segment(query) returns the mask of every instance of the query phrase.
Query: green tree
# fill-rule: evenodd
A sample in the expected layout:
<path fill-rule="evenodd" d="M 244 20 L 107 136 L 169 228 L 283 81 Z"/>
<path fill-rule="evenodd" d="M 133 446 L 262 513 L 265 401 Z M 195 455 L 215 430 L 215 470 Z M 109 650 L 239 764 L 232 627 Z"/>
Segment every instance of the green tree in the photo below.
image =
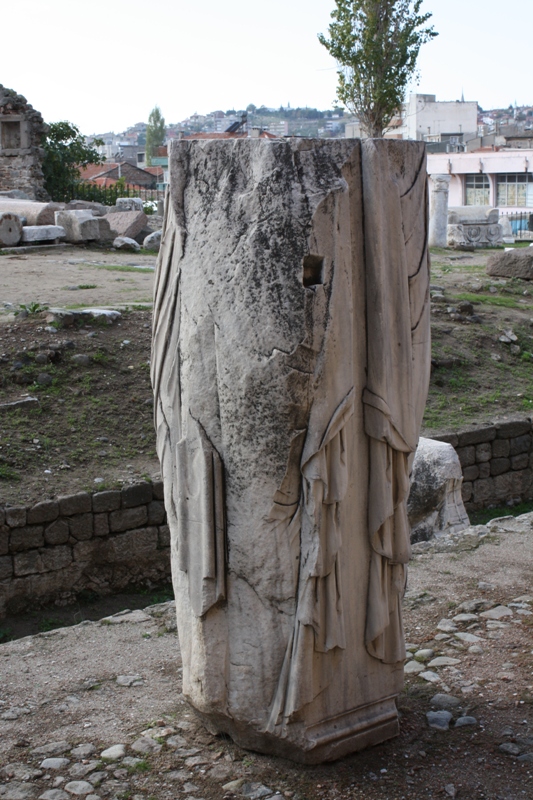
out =
<path fill-rule="evenodd" d="M 432 27 L 423 27 L 432 15 L 419 13 L 423 0 L 336 0 L 336 7 L 331 14 L 333 21 L 329 27 L 329 40 L 322 34 L 318 35 L 319 40 L 338 63 L 338 78 L 337 99 L 358 117 L 363 133 L 372 137 L 382 137 L 393 117 L 400 109 L 408 83 L 416 74 L 416 63 L 421 45 L 438 35 Z"/>
<path fill-rule="evenodd" d="M 80 169 L 90 164 L 100 164 L 104 162 L 95 147 L 105 144 L 102 139 L 94 139 L 91 145 L 86 144 L 85 138 L 74 124 L 66 121 L 47 124 L 48 129 L 43 139 L 42 145 L 44 152 L 42 167 L 45 181 L 45 189 L 53 200 L 60 201 L 64 200 L 74 184 L 80 179 Z"/>
<path fill-rule="evenodd" d="M 164 145 L 166 134 L 165 120 L 161 113 L 161 109 L 156 105 L 149 115 L 146 133 L 146 161 L 147 165 L 151 165 L 153 155 L 155 148 Z"/>

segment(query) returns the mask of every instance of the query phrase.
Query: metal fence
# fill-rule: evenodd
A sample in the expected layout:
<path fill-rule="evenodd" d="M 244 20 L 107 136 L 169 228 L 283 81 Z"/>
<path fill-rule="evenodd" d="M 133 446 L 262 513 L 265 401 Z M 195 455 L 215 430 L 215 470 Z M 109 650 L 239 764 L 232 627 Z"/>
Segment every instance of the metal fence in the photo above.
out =
<path fill-rule="evenodd" d="M 150 202 L 154 203 L 164 200 L 165 190 L 149 189 L 119 183 L 109 186 L 103 187 L 87 182 L 80 181 L 66 186 L 61 193 L 61 198 L 57 197 L 52 198 L 57 201 L 68 202 L 73 199 L 79 199 L 101 203 L 105 205 L 115 205 L 118 197 L 139 197 L 146 203 Z"/>
<path fill-rule="evenodd" d="M 501 221 L 501 217 L 506 217 L 510 222 L 512 234 L 516 239 L 525 240 L 533 240 L 533 215 L 530 211 L 518 212 L 511 212 L 507 213 L 500 209 L 499 216 Z"/>

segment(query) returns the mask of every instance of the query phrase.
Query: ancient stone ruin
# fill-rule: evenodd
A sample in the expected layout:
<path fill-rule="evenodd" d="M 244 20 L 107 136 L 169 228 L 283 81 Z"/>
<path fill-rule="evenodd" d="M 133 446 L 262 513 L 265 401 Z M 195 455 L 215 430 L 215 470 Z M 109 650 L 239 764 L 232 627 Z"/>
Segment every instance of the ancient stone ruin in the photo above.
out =
<path fill-rule="evenodd" d="M 313 763 L 336 758 L 398 734 L 396 698 L 402 687 L 405 647 L 400 608 L 410 551 L 406 505 L 410 468 L 426 398 L 430 364 L 429 333 L 426 164 L 423 143 L 382 140 L 263 140 L 173 142 L 170 157 L 170 193 L 157 274 L 152 368 L 157 434 L 171 537 L 172 566 L 183 669 L 183 693 L 211 731 L 228 733 L 242 746 Z"/>
<path fill-rule="evenodd" d="M 44 188 L 44 179 L 42 169 L 43 150 L 41 146 L 42 138 L 46 131 L 46 126 L 40 113 L 33 108 L 22 95 L 0 85 L 0 192 L 23 192 L 30 198 L 36 200 L 47 200 L 48 196 Z"/>
<path fill-rule="evenodd" d="M 447 243 L 448 247 L 457 247 L 480 248 L 501 245 L 503 236 L 502 227 L 498 222 L 499 216 L 499 209 L 488 206 L 462 206 L 448 208 Z"/>

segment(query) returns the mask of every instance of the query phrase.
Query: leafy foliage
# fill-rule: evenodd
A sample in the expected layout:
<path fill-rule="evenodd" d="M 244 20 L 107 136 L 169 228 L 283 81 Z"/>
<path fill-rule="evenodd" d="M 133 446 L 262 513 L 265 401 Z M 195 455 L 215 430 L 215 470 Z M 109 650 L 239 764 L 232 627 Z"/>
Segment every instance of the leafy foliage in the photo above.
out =
<path fill-rule="evenodd" d="M 421 0 L 336 0 L 336 7 L 331 14 L 333 21 L 329 27 L 329 40 L 322 34 L 318 35 L 319 41 L 335 59 L 339 65 L 337 99 L 352 112 L 357 115 L 363 132 L 371 137 L 382 137 L 393 117 L 399 110 L 408 84 L 412 77 L 416 77 L 416 63 L 421 45 L 438 35 L 432 27 L 423 27 L 431 17 L 430 13 L 420 14 Z"/>
<path fill-rule="evenodd" d="M 92 145 L 87 145 L 83 136 L 75 125 L 67 121 L 61 121 L 48 124 L 48 131 L 43 141 L 44 156 L 42 168 L 45 180 L 45 189 L 53 200 L 62 201 L 69 188 L 80 178 L 80 169 L 90 164 L 102 164 L 102 158 L 94 147 L 104 144 L 103 140 L 95 139 Z"/>
<path fill-rule="evenodd" d="M 160 108 L 156 105 L 149 115 L 146 133 L 146 163 L 150 166 L 155 148 L 163 145 L 165 141 L 166 133 L 165 121 Z"/>

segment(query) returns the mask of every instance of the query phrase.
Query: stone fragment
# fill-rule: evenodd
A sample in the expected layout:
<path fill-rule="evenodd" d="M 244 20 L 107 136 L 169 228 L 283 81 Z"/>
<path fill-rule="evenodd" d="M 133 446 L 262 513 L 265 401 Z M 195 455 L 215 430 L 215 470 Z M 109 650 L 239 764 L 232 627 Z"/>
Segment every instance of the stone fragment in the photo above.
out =
<path fill-rule="evenodd" d="M 457 625 L 449 619 L 443 618 L 445 619 L 440 620 L 437 625 L 437 629 L 446 633 L 454 633 L 457 629 Z"/>
<path fill-rule="evenodd" d="M 425 668 L 424 664 L 417 661 L 408 661 L 404 666 L 404 674 L 417 674 L 423 671 Z"/>
<path fill-rule="evenodd" d="M 455 666 L 460 663 L 461 660 L 446 656 L 440 656 L 429 662 L 428 666 L 432 667 Z"/>
<path fill-rule="evenodd" d="M 65 238 L 65 231 L 62 226 L 52 225 L 44 225 L 40 226 L 23 226 L 22 230 L 21 241 L 23 243 L 54 241 Z"/>
<path fill-rule="evenodd" d="M 138 675 L 121 675 L 116 677 L 116 683 L 120 686 L 126 687 L 139 686 L 143 685 L 144 683 L 142 676 Z"/>
<path fill-rule="evenodd" d="M 518 745 L 511 742 L 506 742 L 499 745 L 499 750 L 507 755 L 516 756 L 520 755 L 521 749 Z"/>
<path fill-rule="evenodd" d="M 488 275 L 501 277 L 518 278 L 529 280 L 533 280 L 533 252 L 527 249 L 512 249 L 492 254 L 488 259 L 486 269 Z"/>
<path fill-rule="evenodd" d="M 99 622 L 106 624 L 142 623 L 151 621 L 151 617 L 141 610 L 125 610 L 109 617 L 105 617 Z"/>
<path fill-rule="evenodd" d="M 17 215 L 12 213 L 0 211 L 0 247 L 9 247 L 17 245 L 20 241 L 22 236 L 22 223 L 21 218 Z"/>
<path fill-rule="evenodd" d="M 31 750 L 32 755 L 43 756 L 58 756 L 69 751 L 71 749 L 71 745 L 66 740 L 60 740 L 62 741 L 48 743 Z"/>
<path fill-rule="evenodd" d="M 459 532 L 470 525 L 464 505 L 461 492 L 463 476 L 460 462 L 456 452 L 450 444 L 420 437 L 414 461 L 411 477 L 411 485 L 408 503 L 408 510 L 412 542 L 426 541 L 432 538 Z"/>
<path fill-rule="evenodd" d="M 161 245 L 162 231 L 154 231 L 144 238 L 142 245 L 143 249 L 155 250 L 159 250 Z"/>
<path fill-rule="evenodd" d="M 22 199 L 8 198 L 5 196 L 0 196 L 0 213 L 10 213 L 25 219 L 28 226 L 40 226 L 38 227 L 53 226 L 55 219 L 55 212 L 64 208 L 64 204 L 52 202 L 45 203 L 30 201 Z"/>
<path fill-rule="evenodd" d="M 152 738 L 146 737 L 139 737 L 131 746 L 131 748 L 134 752 L 146 755 L 153 753 L 157 753 L 161 751 L 162 745 L 156 742 Z"/>
<path fill-rule="evenodd" d="M 478 618 L 476 614 L 470 614 L 462 613 L 453 617 L 453 622 L 459 623 L 463 623 L 476 622 Z"/>
<path fill-rule="evenodd" d="M 443 710 L 447 710 L 454 709 L 461 705 L 461 700 L 457 698 L 452 695 L 444 693 L 436 693 L 431 699 L 430 704 L 436 708 Z"/>
<path fill-rule="evenodd" d="M 113 212 L 106 214 L 106 220 L 109 224 L 111 230 L 115 237 L 128 238 L 134 240 L 137 235 L 146 227 L 147 218 L 144 212 L 137 210 L 137 211 Z M 139 244 L 138 249 L 141 249 Z"/>
<path fill-rule="evenodd" d="M 121 760 L 125 755 L 126 749 L 124 744 L 116 744 L 108 748 L 101 752 L 100 758 L 111 761 Z"/>
<path fill-rule="evenodd" d="M 501 605 L 496 607 L 480 613 L 480 617 L 485 618 L 483 619 L 498 621 L 507 617 L 513 617 L 513 611 L 506 607 Z"/>
<path fill-rule="evenodd" d="M 456 728 L 461 727 L 472 726 L 476 726 L 478 723 L 476 718 L 472 716 L 463 716 L 456 719 L 454 727 Z"/>
<path fill-rule="evenodd" d="M 55 224 L 62 227 L 65 232 L 65 239 L 70 243 L 99 240 L 100 234 L 99 222 L 93 215 L 91 211 L 85 210 L 64 210 L 56 212 L 55 217 Z"/>
<path fill-rule="evenodd" d="M 482 641 L 482 638 L 473 634 L 466 632 L 460 632 L 454 634 L 455 638 L 463 642 L 471 644 L 476 643 Z"/>
<path fill-rule="evenodd" d="M 40 795 L 39 796 L 38 800 L 71 800 L 71 797 L 66 792 L 58 788 L 47 790 Z"/>
<path fill-rule="evenodd" d="M 425 662 L 430 660 L 434 655 L 434 650 L 429 648 L 425 648 L 427 649 L 422 649 L 415 652 L 414 656 L 417 661 Z"/>
<path fill-rule="evenodd" d="M 240 794 L 250 800 L 259 800 L 265 797 L 270 797 L 274 794 L 273 790 L 260 783 L 251 783 L 245 782 L 240 788 Z"/>
<path fill-rule="evenodd" d="M 123 212 L 130 211 L 139 212 L 143 212 L 144 206 L 142 198 L 138 197 L 121 197 L 116 199 L 116 207 L 117 211 Z"/>
<path fill-rule="evenodd" d="M 64 768 L 69 765 L 70 761 L 68 758 L 54 757 L 50 757 L 43 760 L 43 761 L 40 765 L 41 769 L 50 770 L 60 770 Z"/>
<path fill-rule="evenodd" d="M 451 176 L 447 174 L 435 174 L 430 176 L 430 216 L 428 238 L 429 246 L 445 248 L 447 243 L 448 206 L 449 188 Z"/>
<path fill-rule="evenodd" d="M 184 642 L 183 694 L 214 730 L 231 735 L 237 743 L 310 763 L 339 757 L 397 734 L 395 699 L 403 677 L 396 665 L 406 657 L 400 619 L 402 575 L 408 549 L 404 541 L 409 462 L 416 445 L 427 385 L 429 308 L 425 218 L 426 176 L 421 143 L 386 140 L 244 140 L 177 141 L 169 147 L 170 193 L 156 281 L 152 370 L 158 443 L 167 497 L 174 510 L 171 523 L 179 638 Z M 390 554 L 379 545 L 384 530 L 392 534 Z"/>
<path fill-rule="evenodd" d="M 68 782 L 65 786 L 65 791 L 72 795 L 79 796 L 84 796 L 93 793 L 93 785 L 86 781 L 80 780 L 82 781 L 74 781 Z"/>
<path fill-rule="evenodd" d="M 80 779 L 84 778 L 92 772 L 96 771 L 100 765 L 99 761 L 94 760 L 86 763 L 79 763 L 75 764 L 69 769 L 69 773 L 70 777 L 76 779 Z"/>
<path fill-rule="evenodd" d="M 429 727 L 438 730 L 445 731 L 449 730 L 449 725 L 453 715 L 448 710 L 439 710 L 437 711 L 430 711 L 426 713 L 426 717 Z"/>
<path fill-rule="evenodd" d="M 23 408 L 26 410 L 36 409 L 40 407 L 39 399 L 32 397 L 27 397 L 14 401 L 0 404 L 0 413 L 5 411 L 9 411 L 14 410 L 19 408 Z"/>
<path fill-rule="evenodd" d="M 132 252 L 140 252 L 140 246 L 134 239 L 127 237 L 122 236 L 116 237 L 113 241 L 113 247 L 118 250 L 122 250 Z"/>
<path fill-rule="evenodd" d="M 430 670 L 426 670 L 420 673 L 419 672 L 419 677 L 431 683 L 440 683 L 441 679 L 438 674 Z"/>

